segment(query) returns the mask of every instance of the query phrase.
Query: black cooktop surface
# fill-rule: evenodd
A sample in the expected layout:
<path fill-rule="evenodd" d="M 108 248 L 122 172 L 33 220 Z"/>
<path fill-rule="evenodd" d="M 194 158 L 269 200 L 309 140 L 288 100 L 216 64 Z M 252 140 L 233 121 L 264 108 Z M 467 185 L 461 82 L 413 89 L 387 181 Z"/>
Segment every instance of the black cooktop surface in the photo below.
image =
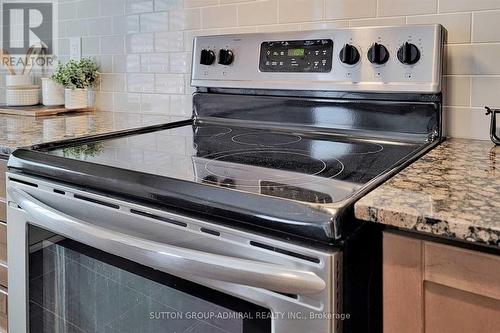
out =
<path fill-rule="evenodd" d="M 323 134 L 314 134 L 303 132 L 270 130 L 214 124 L 184 125 L 183 126 L 144 134 L 133 135 L 48 150 L 47 154 L 150 174 L 262 195 L 310 203 L 326 204 L 341 201 L 351 196 L 365 184 L 377 176 L 388 171 L 400 161 L 413 154 L 422 147 L 421 144 L 398 143 L 386 141 L 366 140 Z"/>

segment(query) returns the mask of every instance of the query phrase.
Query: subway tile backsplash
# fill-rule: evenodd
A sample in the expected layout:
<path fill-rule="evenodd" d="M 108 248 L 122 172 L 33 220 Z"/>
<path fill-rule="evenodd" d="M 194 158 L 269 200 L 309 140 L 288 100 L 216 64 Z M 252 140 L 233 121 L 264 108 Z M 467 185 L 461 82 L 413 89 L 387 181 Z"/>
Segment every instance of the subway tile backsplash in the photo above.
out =
<path fill-rule="evenodd" d="M 96 90 L 96 106 L 102 110 L 128 113 L 133 117 L 137 116 L 155 119 L 161 116 L 174 121 L 191 115 L 191 94 L 193 90 L 189 87 L 192 39 L 196 35 L 235 33 L 305 30 L 382 25 L 441 23 L 448 29 L 447 58 L 445 72 L 445 105 L 446 133 L 451 136 L 488 139 L 488 119 L 481 110 L 484 105 L 500 107 L 500 30 L 497 25 L 500 20 L 500 0 L 250 0 L 58 0 L 59 32 L 58 55 L 63 62 L 69 58 L 69 38 L 82 36 L 82 55 L 95 57 L 101 66 L 101 81 Z M 5 99 L 4 82 L 2 75 L 0 94 L 0 101 Z"/>

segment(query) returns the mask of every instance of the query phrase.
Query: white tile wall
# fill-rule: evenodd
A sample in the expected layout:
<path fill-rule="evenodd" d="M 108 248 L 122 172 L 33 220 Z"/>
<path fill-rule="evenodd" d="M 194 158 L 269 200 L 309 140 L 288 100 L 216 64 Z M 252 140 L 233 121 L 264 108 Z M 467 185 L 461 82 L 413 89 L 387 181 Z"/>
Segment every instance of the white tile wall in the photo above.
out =
<path fill-rule="evenodd" d="M 279 22 L 282 23 L 296 22 L 313 21 L 321 21 L 324 17 L 324 0 L 278 0 Z"/>
<path fill-rule="evenodd" d="M 326 0 L 325 5 L 325 19 L 348 19 L 353 18 L 372 17 L 376 16 L 377 8 L 377 0 L 337 0 L 339 1 L 331 0 Z"/>
<path fill-rule="evenodd" d="M 239 25 L 245 26 L 250 25 L 262 25 L 273 24 L 277 23 L 278 19 L 278 8 L 275 0 L 267 0 L 265 1 L 260 1 L 245 3 L 241 4 L 238 8 L 238 21 Z"/>
<path fill-rule="evenodd" d="M 378 0 L 378 15 L 381 16 L 411 15 L 425 14 L 429 14 L 436 13 L 437 9 L 438 0 L 417 0 L 419 1 L 411 0 Z"/>
<path fill-rule="evenodd" d="M 445 94 L 445 109 L 447 134 L 458 137 L 488 139 L 488 119 L 481 110 L 484 105 L 500 106 L 500 0 L 238 0 L 59 0 L 59 52 L 62 60 L 69 57 L 69 36 L 83 36 L 82 45 L 84 55 L 95 57 L 101 65 L 102 79 L 96 98 L 96 105 L 102 109 L 130 113 L 130 120 L 137 116 L 145 123 L 159 119 L 180 119 L 191 114 L 191 90 L 189 82 L 192 40 L 193 36 L 205 34 L 241 33 L 261 31 L 279 31 L 325 29 L 338 27 L 432 23 L 442 23 L 448 30 L 448 37 Z M 0 88 L 0 101 L 5 92 Z"/>
<path fill-rule="evenodd" d="M 488 119 L 481 110 L 484 105 L 500 107 L 500 30 L 497 25 L 500 20 L 500 0 L 310 0 L 258 0 L 250 1 L 184 0 L 185 8 L 201 8 L 201 30 L 188 31 L 185 44 L 189 45 L 193 36 L 204 32 L 204 28 L 213 28 L 206 33 L 224 33 L 237 32 L 245 26 L 245 32 L 260 31 L 278 31 L 324 29 L 336 27 L 440 23 L 448 29 L 447 61 L 445 72 L 445 114 L 447 134 L 457 137 L 488 139 Z M 228 27 L 227 22 L 232 22 L 234 26 Z M 207 25 L 205 20 L 216 23 Z M 232 6 L 224 6 L 230 2 Z"/>

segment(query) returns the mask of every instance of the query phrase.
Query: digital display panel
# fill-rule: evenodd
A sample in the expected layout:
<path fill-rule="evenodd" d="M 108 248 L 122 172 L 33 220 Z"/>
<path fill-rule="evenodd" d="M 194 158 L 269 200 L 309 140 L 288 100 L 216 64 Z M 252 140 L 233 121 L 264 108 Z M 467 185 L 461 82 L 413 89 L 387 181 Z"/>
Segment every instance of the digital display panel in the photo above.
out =
<path fill-rule="evenodd" d="M 312 39 L 308 40 L 294 40 L 266 41 L 261 43 L 259 66 L 260 72 L 279 72 L 326 73 L 331 71 L 333 58 L 333 40 L 329 39 Z"/>
<path fill-rule="evenodd" d="M 303 57 L 305 54 L 305 49 L 300 49 L 296 48 L 298 49 L 288 49 L 288 53 L 287 51 L 288 56 L 299 57 Z"/>

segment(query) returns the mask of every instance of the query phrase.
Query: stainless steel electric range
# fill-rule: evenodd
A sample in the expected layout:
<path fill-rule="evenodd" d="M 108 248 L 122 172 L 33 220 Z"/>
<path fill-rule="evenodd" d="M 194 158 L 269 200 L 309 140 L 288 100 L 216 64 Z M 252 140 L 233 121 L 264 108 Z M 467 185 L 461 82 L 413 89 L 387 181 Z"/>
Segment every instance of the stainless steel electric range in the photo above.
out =
<path fill-rule="evenodd" d="M 380 332 L 380 234 L 376 227 L 354 219 L 353 206 L 356 200 L 440 142 L 441 136 L 441 78 L 444 31 L 440 25 L 417 26 L 344 29 L 322 31 L 197 37 L 194 42 L 192 74 L 194 116 L 189 120 L 135 130 L 17 150 L 9 160 L 8 187 L 9 325 L 12 332 L 227 332 L 233 333 Z"/>

